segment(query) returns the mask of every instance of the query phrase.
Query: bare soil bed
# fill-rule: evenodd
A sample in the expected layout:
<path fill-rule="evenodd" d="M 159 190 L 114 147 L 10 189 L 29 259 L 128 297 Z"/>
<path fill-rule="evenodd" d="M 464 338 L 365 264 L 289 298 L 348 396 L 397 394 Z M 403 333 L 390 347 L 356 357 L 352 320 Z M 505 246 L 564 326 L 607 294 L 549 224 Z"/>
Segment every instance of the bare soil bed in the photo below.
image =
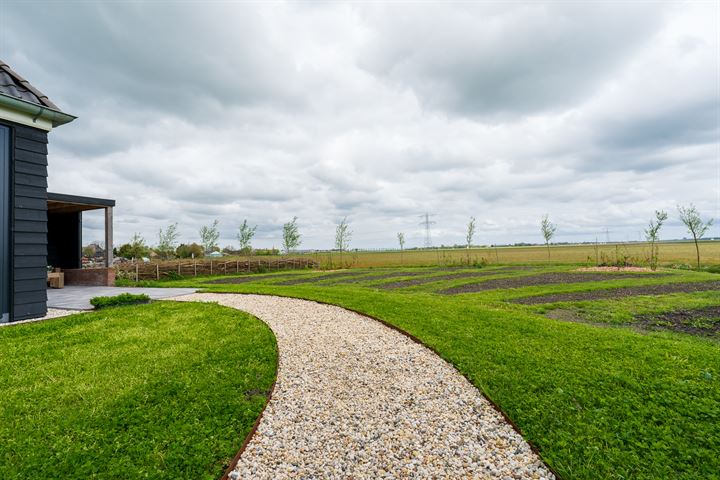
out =
<path fill-rule="evenodd" d="M 478 283 L 473 283 L 441 290 L 437 293 L 451 295 L 455 294 L 470 293 L 496 289 L 505 289 L 557 284 L 592 282 L 619 279 L 646 278 L 654 278 L 662 276 L 667 276 L 669 274 L 643 274 L 621 273 L 576 273 L 553 272 L 535 275 L 488 280 Z"/>
<path fill-rule="evenodd" d="M 720 337 L 720 306 L 712 306 L 698 309 L 688 309 L 652 314 L 635 315 L 633 323 L 617 324 L 590 322 L 577 312 L 569 309 L 555 309 L 546 313 L 547 318 L 563 321 L 588 324 L 600 327 L 632 326 L 644 330 L 667 330 L 701 336 Z"/>
<path fill-rule="evenodd" d="M 439 271 L 455 270 L 459 267 L 450 267 L 446 268 L 439 268 L 430 270 L 418 271 L 415 270 L 411 271 L 398 271 L 381 274 L 365 276 L 358 278 L 346 278 L 332 283 L 335 284 L 340 284 L 359 283 L 369 281 L 373 281 L 401 277 L 410 277 L 427 275 L 427 274 Z"/>
<path fill-rule="evenodd" d="M 695 282 L 640 286 L 598 290 L 585 292 L 576 292 L 552 294 L 529 297 L 525 297 L 509 300 L 513 303 L 531 305 L 561 302 L 586 301 L 604 299 L 612 299 L 635 296 L 646 295 L 660 295 L 678 293 L 688 293 L 720 290 L 720 281 L 706 281 L 704 282 Z"/>
<path fill-rule="evenodd" d="M 464 272 L 439 276 L 421 278 L 404 280 L 377 285 L 377 288 L 384 289 L 395 289 L 404 288 L 431 283 L 442 281 L 469 278 L 483 277 L 501 274 L 508 271 L 525 270 L 529 268 L 525 267 L 519 267 L 504 267 L 486 271 L 474 272 Z"/>
<path fill-rule="evenodd" d="M 720 336 L 720 306 L 712 306 L 699 309 L 680 310 L 650 315 L 652 314 L 639 315 L 635 317 L 636 325 L 646 329 L 657 330 L 668 330 L 704 336 Z"/>
<path fill-rule="evenodd" d="M 331 279 L 350 277 L 362 275 L 369 273 L 365 270 L 359 270 L 357 271 L 343 271 L 335 273 L 330 273 L 318 276 L 311 277 L 307 277 L 279 282 L 277 285 L 289 286 L 308 283 L 313 283 Z"/>

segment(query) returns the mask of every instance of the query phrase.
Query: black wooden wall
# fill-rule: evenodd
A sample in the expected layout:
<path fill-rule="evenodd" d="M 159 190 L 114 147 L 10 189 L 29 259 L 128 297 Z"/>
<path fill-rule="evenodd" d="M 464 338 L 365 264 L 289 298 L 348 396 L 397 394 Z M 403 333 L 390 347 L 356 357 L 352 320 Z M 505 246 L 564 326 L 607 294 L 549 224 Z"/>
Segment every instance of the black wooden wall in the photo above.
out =
<path fill-rule="evenodd" d="M 12 125 L 13 135 L 11 150 L 12 190 L 11 195 L 13 199 L 12 212 L 12 270 L 11 274 L 13 287 L 11 302 L 13 307 L 12 317 L 14 321 L 42 316 L 47 313 L 47 293 L 46 289 L 47 263 L 47 132 L 19 125 Z"/>

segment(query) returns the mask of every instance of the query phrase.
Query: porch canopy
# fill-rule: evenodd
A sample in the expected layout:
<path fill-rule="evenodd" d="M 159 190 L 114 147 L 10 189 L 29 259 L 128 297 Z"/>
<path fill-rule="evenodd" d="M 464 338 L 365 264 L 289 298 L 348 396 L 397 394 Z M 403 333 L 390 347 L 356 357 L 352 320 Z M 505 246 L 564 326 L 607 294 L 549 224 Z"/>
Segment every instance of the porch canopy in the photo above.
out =
<path fill-rule="evenodd" d="M 115 204 L 115 200 L 54 193 L 47 193 L 48 236 L 48 265 L 65 269 L 77 269 L 82 268 L 82 211 L 103 209 L 105 213 L 105 267 L 111 267 L 113 262 L 113 208 Z"/>

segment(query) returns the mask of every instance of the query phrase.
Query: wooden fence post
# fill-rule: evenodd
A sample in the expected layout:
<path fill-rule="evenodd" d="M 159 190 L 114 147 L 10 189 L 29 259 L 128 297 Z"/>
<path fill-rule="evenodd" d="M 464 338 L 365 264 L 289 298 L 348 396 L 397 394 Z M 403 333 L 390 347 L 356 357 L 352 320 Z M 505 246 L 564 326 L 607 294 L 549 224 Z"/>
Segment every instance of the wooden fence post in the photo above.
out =
<path fill-rule="evenodd" d="M 195 278 L 197 275 L 197 264 L 195 259 L 193 259 L 194 276 Z"/>
<path fill-rule="evenodd" d="M 156 279 L 158 280 L 160 279 L 159 264 L 160 263 L 156 263 Z"/>
<path fill-rule="evenodd" d="M 135 271 L 136 275 L 135 281 L 138 282 L 139 280 L 139 264 L 136 263 L 135 268 L 136 266 Z"/>

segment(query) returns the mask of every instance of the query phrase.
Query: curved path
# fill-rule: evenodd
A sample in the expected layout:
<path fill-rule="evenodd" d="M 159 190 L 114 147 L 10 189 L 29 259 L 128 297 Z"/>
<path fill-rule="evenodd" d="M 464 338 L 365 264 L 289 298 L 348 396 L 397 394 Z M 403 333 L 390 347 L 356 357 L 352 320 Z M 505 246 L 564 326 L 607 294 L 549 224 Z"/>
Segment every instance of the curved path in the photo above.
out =
<path fill-rule="evenodd" d="M 258 427 L 242 455 L 231 478 L 273 479 L 292 478 L 478 478 L 546 479 L 554 477 L 522 438 L 471 384 L 451 366 L 431 351 L 379 322 L 341 308 L 303 300 L 269 296 L 228 294 L 194 294 L 176 298 L 182 301 L 211 301 L 248 312 L 267 322 L 277 337 L 280 360 L 276 386 Z"/>

